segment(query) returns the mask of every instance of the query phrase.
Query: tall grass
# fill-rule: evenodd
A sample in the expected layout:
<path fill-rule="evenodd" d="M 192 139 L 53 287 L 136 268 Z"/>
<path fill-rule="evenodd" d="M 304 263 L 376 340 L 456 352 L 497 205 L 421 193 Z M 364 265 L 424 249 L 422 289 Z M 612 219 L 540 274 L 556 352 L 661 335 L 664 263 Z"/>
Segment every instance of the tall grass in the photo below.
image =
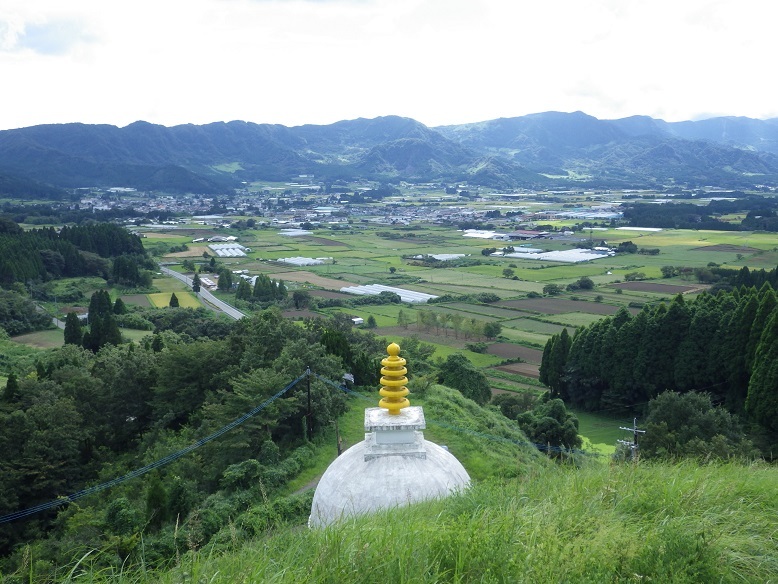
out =
<path fill-rule="evenodd" d="M 699 466 L 691 462 L 678 464 L 598 465 L 582 468 L 567 466 L 535 466 L 526 475 L 512 480 L 482 482 L 459 496 L 342 522 L 323 531 L 290 526 L 246 545 L 217 553 L 207 549 L 188 553 L 172 570 L 158 573 L 139 568 L 90 573 L 85 558 L 64 582 L 175 583 L 187 582 L 400 583 L 465 582 L 513 583 L 576 582 L 775 582 L 778 566 L 775 538 L 778 532 L 778 470 L 764 465 L 719 464 Z"/>

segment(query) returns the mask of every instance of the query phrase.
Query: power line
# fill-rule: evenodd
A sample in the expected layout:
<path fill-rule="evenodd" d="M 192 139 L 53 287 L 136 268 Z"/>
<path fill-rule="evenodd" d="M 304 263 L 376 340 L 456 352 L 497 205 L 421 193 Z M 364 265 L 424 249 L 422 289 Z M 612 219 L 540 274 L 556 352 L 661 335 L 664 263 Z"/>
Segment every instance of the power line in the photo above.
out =
<path fill-rule="evenodd" d="M 8 522 L 67 504 L 86 496 L 99 492 L 145 474 L 153 470 L 164 466 L 174 461 L 230 431 L 258 413 L 287 392 L 307 375 L 303 374 L 256 407 L 210 435 L 182 449 L 163 458 L 122 476 L 103 483 L 45 503 L 0 517 L 0 524 Z"/>

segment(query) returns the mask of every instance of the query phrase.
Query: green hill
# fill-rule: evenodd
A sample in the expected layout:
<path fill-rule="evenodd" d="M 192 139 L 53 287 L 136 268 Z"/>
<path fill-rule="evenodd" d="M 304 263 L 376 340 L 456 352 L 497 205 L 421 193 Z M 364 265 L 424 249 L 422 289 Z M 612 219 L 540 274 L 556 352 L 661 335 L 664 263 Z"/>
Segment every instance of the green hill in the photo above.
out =
<path fill-rule="evenodd" d="M 680 464 L 590 465 L 586 467 L 537 465 L 519 478 L 481 482 L 463 495 L 346 522 L 325 530 L 312 531 L 294 524 L 242 545 L 231 546 L 228 539 L 219 550 L 206 548 L 184 554 L 170 570 L 162 573 L 138 569 L 89 569 L 92 557 L 85 557 L 71 572 L 71 580 L 94 582 L 290 582 L 372 583 L 381 582 L 593 582 L 769 582 L 778 574 L 778 558 L 774 541 L 778 519 L 778 470 L 764 465 L 700 465 L 690 462 Z"/>
<path fill-rule="evenodd" d="M 22 567 L 0 579 L 0 583 L 31 582 L 155 583 L 212 582 L 329 582 L 334 583 L 421 582 L 768 582 L 778 571 L 774 540 L 778 523 L 778 469 L 765 463 L 608 463 L 608 459 L 583 456 L 565 463 L 554 463 L 524 443 L 522 432 L 493 408 L 482 408 L 446 387 L 434 385 L 413 400 L 424 407 L 428 423 L 425 437 L 448 447 L 461 460 L 475 481 L 472 489 L 460 495 L 346 521 L 322 531 L 305 528 L 312 493 L 300 487 L 320 475 L 334 456 L 334 429 L 316 444 L 309 466 L 283 495 L 255 502 L 246 510 L 221 519 L 216 533 L 208 540 L 198 540 L 197 521 L 208 522 L 207 512 L 171 529 L 167 553 L 159 536 L 138 535 L 85 540 L 81 549 L 72 548 L 70 564 L 55 566 L 45 559 L 46 547 L 26 546 Z M 367 400 L 352 398 L 349 410 L 340 420 L 340 432 L 348 445 L 360 440 L 363 407 L 372 405 Z M 64 513 L 69 525 L 89 523 L 90 513 L 73 507 Z"/>

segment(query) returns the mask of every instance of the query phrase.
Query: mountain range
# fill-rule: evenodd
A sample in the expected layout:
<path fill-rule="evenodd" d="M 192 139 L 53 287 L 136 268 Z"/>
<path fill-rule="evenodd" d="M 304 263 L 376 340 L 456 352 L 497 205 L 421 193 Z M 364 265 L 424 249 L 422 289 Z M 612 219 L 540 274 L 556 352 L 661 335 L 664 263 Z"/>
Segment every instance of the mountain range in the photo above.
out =
<path fill-rule="evenodd" d="M 328 183 L 361 179 L 383 181 L 466 183 L 498 188 L 638 188 L 714 186 L 739 189 L 778 185 L 778 119 L 761 120 L 741 117 L 724 117 L 672 123 L 644 116 L 602 121 L 584 113 L 549 112 L 459 125 L 428 127 L 412 119 L 394 116 L 343 121 L 328 125 L 285 126 L 238 121 L 167 127 L 140 121 L 121 128 L 109 125 L 59 124 L 0 131 L 0 194 L 50 197 L 72 187 L 119 186 L 166 192 L 220 193 L 250 181 L 291 181 L 303 173 Z"/>

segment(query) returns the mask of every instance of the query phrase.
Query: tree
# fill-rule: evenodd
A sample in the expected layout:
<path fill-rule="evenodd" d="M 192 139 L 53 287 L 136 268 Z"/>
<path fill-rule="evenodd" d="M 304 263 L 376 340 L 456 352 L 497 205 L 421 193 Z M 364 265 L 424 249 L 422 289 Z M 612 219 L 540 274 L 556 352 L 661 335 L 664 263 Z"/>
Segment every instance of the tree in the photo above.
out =
<path fill-rule="evenodd" d="M 179 301 L 175 293 L 172 293 L 171 296 L 169 303 L 169 307 L 176 308 L 180 307 L 179 306 Z"/>
<path fill-rule="evenodd" d="M 682 457 L 719 458 L 728 458 L 734 456 L 752 457 L 756 454 L 752 444 L 746 439 L 737 419 L 724 409 L 713 405 L 709 394 L 693 392 L 682 394 L 670 391 L 666 391 L 649 402 L 645 426 L 646 432 L 640 446 L 641 455 L 648 458 Z"/>
<path fill-rule="evenodd" d="M 530 440 L 535 443 L 538 448 L 549 454 L 558 453 L 560 448 L 566 449 L 579 448 L 583 442 L 578 434 L 578 420 L 576 416 L 567 410 L 562 399 L 552 399 L 537 406 L 533 410 L 519 414 L 516 419 L 519 425 Z"/>
<path fill-rule="evenodd" d="M 121 297 L 117 297 L 113 307 L 113 314 L 120 315 L 125 314 L 129 311 L 126 306 Z"/>
<path fill-rule="evenodd" d="M 752 374 L 749 382 L 745 408 L 749 416 L 764 428 L 778 435 L 778 311 L 774 310 L 765 326 L 758 344 L 756 348 Z"/>
<path fill-rule="evenodd" d="M 373 329 L 377 327 L 376 319 L 373 315 L 369 315 L 367 320 L 366 323 L 366 328 L 371 329 Z"/>
<path fill-rule="evenodd" d="M 292 296 L 293 302 L 296 309 L 300 309 L 307 308 L 309 304 L 311 297 L 309 292 L 305 290 L 295 290 Z"/>
<path fill-rule="evenodd" d="M 662 275 L 663 278 L 671 278 L 676 275 L 677 272 L 675 267 L 673 266 L 663 266 L 660 268 Z"/>
<path fill-rule="evenodd" d="M 241 278 L 238 284 L 236 292 L 236 300 L 251 300 L 252 296 L 252 289 L 250 284 L 245 278 Z"/>
<path fill-rule="evenodd" d="M 547 295 L 558 295 L 562 293 L 563 289 L 562 287 L 556 284 L 548 284 L 543 287 L 543 293 Z"/>
<path fill-rule="evenodd" d="M 11 372 L 8 376 L 6 384 L 3 395 L 3 400 L 9 403 L 17 401 L 21 396 L 20 392 L 19 387 L 18 379 L 15 373 Z"/>
<path fill-rule="evenodd" d="M 232 276 L 231 271 L 225 268 L 220 270 L 218 276 L 218 280 L 217 289 L 224 291 L 228 291 L 232 289 Z"/>
<path fill-rule="evenodd" d="M 410 318 L 401 308 L 398 313 L 397 321 L 397 325 L 401 327 L 406 330 L 411 322 Z"/>
<path fill-rule="evenodd" d="M 199 293 L 201 286 L 201 281 L 199 275 L 200 274 L 195 273 L 193 277 L 192 284 L 192 289 L 195 293 Z"/>
<path fill-rule="evenodd" d="M 80 321 L 75 312 L 70 312 L 66 315 L 64 334 L 64 344 L 72 344 L 81 347 L 83 335 Z"/>
<path fill-rule="evenodd" d="M 586 290 L 592 290 L 594 287 L 594 282 L 588 276 L 583 276 L 577 281 L 577 285 L 579 289 Z"/>
<path fill-rule="evenodd" d="M 396 271 L 396 267 L 392 266 L 389 269 L 390 274 L 394 274 Z"/>
<path fill-rule="evenodd" d="M 502 327 L 500 323 L 496 321 L 485 323 L 483 329 L 484 335 L 487 339 L 492 340 L 499 336 L 502 331 Z"/>
<path fill-rule="evenodd" d="M 491 389 L 485 374 L 479 370 L 462 354 L 451 354 L 442 365 L 438 375 L 440 383 L 458 390 L 466 397 L 481 405 L 488 403 L 491 398 Z"/>
<path fill-rule="evenodd" d="M 506 268 L 502 270 L 503 277 L 510 279 L 514 276 L 515 272 L 512 268 Z"/>

